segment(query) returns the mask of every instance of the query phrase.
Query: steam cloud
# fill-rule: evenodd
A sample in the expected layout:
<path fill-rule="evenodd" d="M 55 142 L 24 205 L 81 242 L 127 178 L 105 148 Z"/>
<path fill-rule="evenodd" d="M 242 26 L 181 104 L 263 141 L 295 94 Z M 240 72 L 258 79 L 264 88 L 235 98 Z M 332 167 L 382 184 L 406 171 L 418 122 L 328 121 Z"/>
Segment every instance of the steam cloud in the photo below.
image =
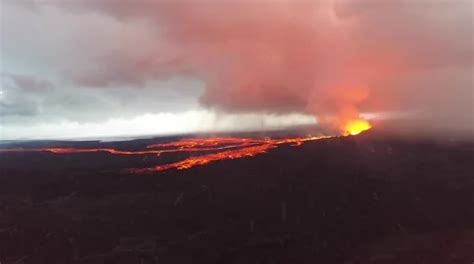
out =
<path fill-rule="evenodd" d="M 141 0 L 135 1 L 119 0 L 77 1 L 57 2 L 61 7 L 74 12 L 100 12 L 119 20 L 144 23 L 150 35 L 159 35 L 159 42 L 149 45 L 146 34 L 130 43 L 124 43 L 113 55 L 101 56 L 98 68 L 78 69 L 67 73 L 77 84 L 88 86 L 107 86 L 119 83 L 138 84 L 147 79 L 180 75 L 192 75 L 204 81 L 207 86 L 201 100 L 204 105 L 226 111 L 261 112 L 301 112 L 315 115 L 321 123 L 335 128 L 348 119 L 355 118 L 362 112 L 399 112 L 416 114 L 416 123 L 439 129 L 472 131 L 473 77 L 473 57 L 472 0 L 443 1 L 413 0 L 306 1 L 272 0 L 253 1 L 249 0 L 182 0 L 164 1 Z M 101 39 L 88 39 L 93 42 Z"/>

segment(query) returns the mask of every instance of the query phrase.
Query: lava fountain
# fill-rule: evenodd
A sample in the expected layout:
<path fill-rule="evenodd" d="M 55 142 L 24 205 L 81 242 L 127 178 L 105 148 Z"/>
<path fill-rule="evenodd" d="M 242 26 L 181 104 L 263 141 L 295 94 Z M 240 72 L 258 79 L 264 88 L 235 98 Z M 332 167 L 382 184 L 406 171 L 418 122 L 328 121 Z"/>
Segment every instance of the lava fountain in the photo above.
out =
<path fill-rule="evenodd" d="M 359 134 L 364 131 L 368 130 L 372 127 L 370 123 L 366 120 L 362 119 L 356 119 L 348 121 L 343 127 L 342 132 L 343 136 L 355 135 Z"/>

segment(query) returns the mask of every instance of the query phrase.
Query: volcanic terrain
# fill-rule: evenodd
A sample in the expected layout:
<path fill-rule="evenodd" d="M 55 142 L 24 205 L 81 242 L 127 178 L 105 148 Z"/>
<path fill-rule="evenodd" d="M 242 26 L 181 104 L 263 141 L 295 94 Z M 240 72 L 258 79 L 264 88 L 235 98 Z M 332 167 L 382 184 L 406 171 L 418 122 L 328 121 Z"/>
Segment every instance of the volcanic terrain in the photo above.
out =
<path fill-rule="evenodd" d="M 278 132 L 262 134 L 252 133 L 225 135 L 194 135 L 111 142 L 87 141 L 40 141 L 3 143 L 0 148 L 0 263 L 5 264 L 13 263 L 50 264 L 208 263 L 237 264 L 266 263 L 354 263 L 367 264 L 472 263 L 474 259 L 474 184 L 473 171 L 474 143 L 465 141 L 406 139 L 378 134 L 375 130 L 357 135 L 332 137 L 300 135 Z"/>

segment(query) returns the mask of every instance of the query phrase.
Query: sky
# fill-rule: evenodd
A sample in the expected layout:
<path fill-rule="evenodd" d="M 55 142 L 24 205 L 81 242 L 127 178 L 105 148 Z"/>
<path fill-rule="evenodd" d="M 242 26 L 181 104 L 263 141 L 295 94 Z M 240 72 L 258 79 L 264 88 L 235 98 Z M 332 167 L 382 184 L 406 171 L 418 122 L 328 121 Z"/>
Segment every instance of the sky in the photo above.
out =
<path fill-rule="evenodd" d="M 473 1 L 467 0 L 239 0 L 0 0 L 0 139 L 77 138 L 218 131 L 260 130 L 314 124 L 336 131 L 351 120 L 370 115 L 376 125 L 388 129 L 405 128 L 413 133 L 421 131 L 474 134 L 473 96 Z"/>

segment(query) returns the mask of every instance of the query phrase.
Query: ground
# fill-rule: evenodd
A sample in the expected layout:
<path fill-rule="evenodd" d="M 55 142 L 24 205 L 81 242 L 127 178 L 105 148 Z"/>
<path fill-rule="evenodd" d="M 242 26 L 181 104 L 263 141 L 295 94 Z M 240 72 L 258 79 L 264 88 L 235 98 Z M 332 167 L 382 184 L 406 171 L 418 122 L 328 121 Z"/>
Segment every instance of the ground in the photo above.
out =
<path fill-rule="evenodd" d="M 187 170 L 174 170 L 143 175 L 130 174 L 123 169 L 157 161 L 149 158 L 111 155 L 104 153 L 84 153 L 61 155 L 50 153 L 0 153 L 0 263 L 5 264 L 13 263 L 56 264 L 149 263 L 172 264 L 176 263 L 271 264 L 275 263 L 418 264 L 422 263 L 471 264 L 474 260 L 474 143 L 461 141 L 410 140 L 367 133 L 362 135 L 308 142 L 299 147 L 284 145 L 256 157 L 221 161 Z M 48 145 L 92 146 L 98 142 L 30 142 L 33 147 Z M 146 139 L 107 144 L 123 148 L 132 148 L 162 139 Z M 159 158 L 175 160 L 181 153 Z"/>

